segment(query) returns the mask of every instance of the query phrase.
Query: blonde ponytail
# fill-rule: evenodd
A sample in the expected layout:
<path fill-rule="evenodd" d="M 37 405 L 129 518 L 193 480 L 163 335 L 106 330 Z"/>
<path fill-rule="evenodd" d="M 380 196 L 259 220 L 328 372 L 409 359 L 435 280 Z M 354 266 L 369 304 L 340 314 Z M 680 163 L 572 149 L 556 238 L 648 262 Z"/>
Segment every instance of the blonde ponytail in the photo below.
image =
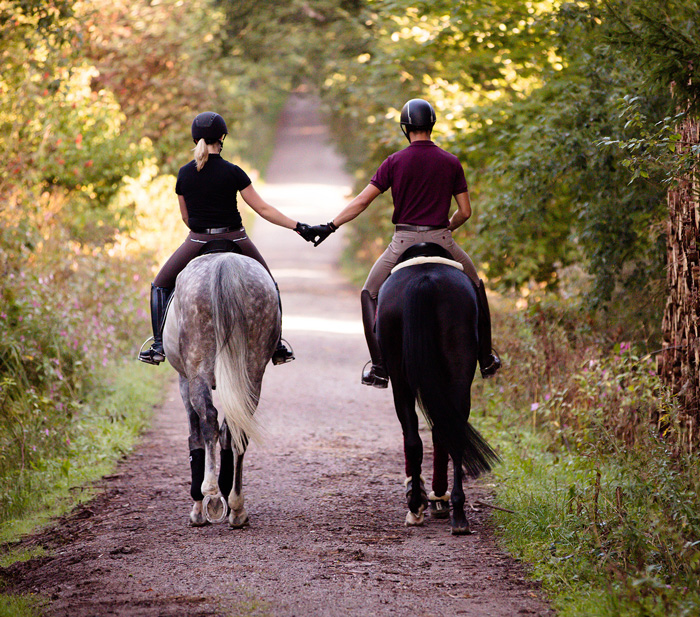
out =
<path fill-rule="evenodd" d="M 209 156 L 208 148 L 206 142 L 204 138 L 201 138 L 197 143 L 194 149 L 194 155 L 196 166 L 197 171 L 201 171 L 204 166 L 208 160 L 208 154 Z"/>

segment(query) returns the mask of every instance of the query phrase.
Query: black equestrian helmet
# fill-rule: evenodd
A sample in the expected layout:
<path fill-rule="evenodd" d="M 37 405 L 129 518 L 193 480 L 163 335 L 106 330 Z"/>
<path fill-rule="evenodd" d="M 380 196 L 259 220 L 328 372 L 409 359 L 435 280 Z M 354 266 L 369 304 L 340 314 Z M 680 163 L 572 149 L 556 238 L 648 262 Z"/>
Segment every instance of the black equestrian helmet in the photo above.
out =
<path fill-rule="evenodd" d="M 223 118 L 218 114 L 214 112 L 204 112 L 197 115 L 193 121 L 191 131 L 194 142 L 197 143 L 203 138 L 207 144 L 213 144 L 219 141 L 223 135 L 228 135 L 227 127 Z"/>
<path fill-rule="evenodd" d="M 400 117 L 400 122 L 402 130 L 407 137 L 410 131 L 431 131 L 436 121 L 436 115 L 432 106 L 426 101 L 422 99 L 412 99 L 407 102 L 402 109 Z"/>

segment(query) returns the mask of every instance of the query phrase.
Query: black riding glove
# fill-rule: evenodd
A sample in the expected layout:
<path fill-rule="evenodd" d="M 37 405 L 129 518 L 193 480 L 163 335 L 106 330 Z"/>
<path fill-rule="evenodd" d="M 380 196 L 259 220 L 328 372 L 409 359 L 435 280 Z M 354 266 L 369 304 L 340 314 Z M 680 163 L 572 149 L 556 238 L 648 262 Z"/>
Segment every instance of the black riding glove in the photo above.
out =
<path fill-rule="evenodd" d="M 314 234 L 314 246 L 316 247 L 328 237 L 331 233 L 335 232 L 338 228 L 332 221 L 326 224 L 312 226 L 311 229 Z"/>
<path fill-rule="evenodd" d="M 294 229 L 295 232 L 308 242 L 314 242 L 316 237 L 316 233 L 314 232 L 312 227 L 307 224 L 297 222 L 296 226 Z"/>

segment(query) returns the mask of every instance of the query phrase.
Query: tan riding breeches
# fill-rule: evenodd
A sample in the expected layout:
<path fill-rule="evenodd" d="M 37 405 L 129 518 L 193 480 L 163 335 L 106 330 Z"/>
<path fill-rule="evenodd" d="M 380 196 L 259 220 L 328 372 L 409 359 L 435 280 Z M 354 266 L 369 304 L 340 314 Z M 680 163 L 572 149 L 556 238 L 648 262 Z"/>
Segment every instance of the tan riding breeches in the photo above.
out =
<path fill-rule="evenodd" d="M 464 267 L 464 271 L 477 285 L 479 281 L 478 273 L 472 261 L 466 252 L 459 247 L 454 241 L 451 232 L 445 228 L 419 232 L 398 230 L 394 234 L 390 244 L 373 266 L 364 285 L 363 290 L 368 290 L 372 298 L 377 298 L 380 287 L 387 278 L 403 252 L 412 245 L 425 242 L 436 243 L 449 251 L 455 261 L 459 262 Z"/>

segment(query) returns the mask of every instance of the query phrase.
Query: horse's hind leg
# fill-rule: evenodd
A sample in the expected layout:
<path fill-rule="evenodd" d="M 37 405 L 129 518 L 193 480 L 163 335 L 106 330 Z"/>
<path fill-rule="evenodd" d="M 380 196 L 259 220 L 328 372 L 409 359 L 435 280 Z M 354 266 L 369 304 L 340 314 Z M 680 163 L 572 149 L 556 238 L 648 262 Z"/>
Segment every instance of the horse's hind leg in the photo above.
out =
<path fill-rule="evenodd" d="M 431 517 L 437 519 L 445 519 L 450 517 L 450 499 L 451 495 L 448 490 L 448 468 L 449 454 L 437 439 L 433 430 L 432 436 L 433 442 L 433 467 L 432 490 L 428 496 Z"/>
<path fill-rule="evenodd" d="M 219 494 L 215 471 L 216 456 L 215 450 L 218 439 L 217 411 L 213 404 L 211 388 L 202 376 L 196 376 L 188 381 L 185 388 L 189 395 L 186 404 L 190 418 L 190 451 L 192 470 L 192 483 L 191 494 L 195 503 L 190 518 L 194 524 L 204 524 L 199 521 L 199 513 L 209 520 L 215 522 L 226 514 L 218 511 L 224 506 L 219 506 L 216 501 L 212 503 L 210 498 Z M 181 379 L 181 391 L 183 388 L 183 379 Z"/>
<path fill-rule="evenodd" d="M 241 452 L 234 452 L 232 445 L 232 438 L 225 420 L 221 427 L 220 437 L 221 449 L 221 466 L 219 478 L 219 486 L 221 493 L 227 501 L 229 508 L 229 524 L 234 528 L 241 528 L 248 524 L 249 520 L 244 504 L 244 498 L 242 492 L 242 468 L 245 449 Z M 246 434 L 242 435 L 244 447 L 247 448 L 248 440 Z"/>
<path fill-rule="evenodd" d="M 407 503 L 409 510 L 404 523 L 408 526 L 415 526 L 424 524 L 424 512 L 427 505 L 427 497 L 421 475 L 421 470 L 423 455 L 423 447 L 418 428 L 418 419 L 415 409 L 415 400 L 409 388 L 400 378 L 392 380 L 392 385 L 395 407 L 403 431 L 407 478 L 405 482 Z"/>
<path fill-rule="evenodd" d="M 179 386 L 182 400 L 188 416 L 189 430 L 189 441 L 191 476 L 191 484 L 190 493 L 194 503 L 190 513 L 190 520 L 193 526 L 202 526 L 207 524 L 208 522 L 203 510 L 203 496 L 201 488 L 204 477 L 205 463 L 205 457 L 204 440 L 201 429 L 199 417 L 190 400 L 189 380 L 180 374 Z"/>
<path fill-rule="evenodd" d="M 465 502 L 465 496 L 463 488 L 463 482 L 464 474 L 461 457 L 458 459 L 453 457 L 454 474 L 453 487 L 451 495 L 451 503 L 452 507 L 451 518 L 451 533 L 454 535 L 466 535 L 471 533 L 469 523 L 466 517 L 464 508 Z"/>

